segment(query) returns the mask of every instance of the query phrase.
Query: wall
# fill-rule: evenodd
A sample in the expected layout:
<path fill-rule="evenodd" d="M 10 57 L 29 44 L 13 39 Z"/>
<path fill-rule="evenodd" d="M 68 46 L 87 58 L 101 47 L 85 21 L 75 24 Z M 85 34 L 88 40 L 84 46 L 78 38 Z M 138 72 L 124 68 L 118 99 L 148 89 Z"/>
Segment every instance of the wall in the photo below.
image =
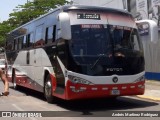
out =
<path fill-rule="evenodd" d="M 139 20 L 146 19 L 154 20 L 157 24 L 159 27 L 159 37 L 160 35 L 160 0 L 128 0 L 128 9 L 135 18 L 135 20 Z M 160 80 L 160 39 L 154 41 L 158 41 L 156 43 L 150 42 L 152 41 L 148 38 L 150 37 L 144 37 L 143 35 L 142 39 L 145 55 L 145 62 L 146 78 L 149 79 Z"/>

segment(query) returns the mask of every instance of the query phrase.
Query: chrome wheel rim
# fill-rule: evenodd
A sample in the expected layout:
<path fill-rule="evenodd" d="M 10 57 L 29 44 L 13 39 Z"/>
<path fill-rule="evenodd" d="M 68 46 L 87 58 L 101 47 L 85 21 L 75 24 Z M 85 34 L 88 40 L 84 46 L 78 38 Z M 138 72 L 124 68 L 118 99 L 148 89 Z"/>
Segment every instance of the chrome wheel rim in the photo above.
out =
<path fill-rule="evenodd" d="M 49 96 L 51 96 L 51 82 L 49 81 L 47 81 L 45 85 L 45 93 L 46 97 Z"/>
<path fill-rule="evenodd" d="M 16 84 L 16 79 L 14 74 L 13 82 L 13 86 L 15 89 L 17 85 Z"/>

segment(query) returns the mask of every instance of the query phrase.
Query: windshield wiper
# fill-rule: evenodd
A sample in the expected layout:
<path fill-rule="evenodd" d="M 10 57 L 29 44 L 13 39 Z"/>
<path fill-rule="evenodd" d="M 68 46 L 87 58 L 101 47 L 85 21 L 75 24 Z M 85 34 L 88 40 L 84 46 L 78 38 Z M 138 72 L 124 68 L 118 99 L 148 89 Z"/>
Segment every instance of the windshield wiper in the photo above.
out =
<path fill-rule="evenodd" d="M 104 54 L 99 54 L 99 57 L 98 58 L 91 67 L 92 70 L 97 64 L 101 58 L 102 57 L 106 55 Z"/>

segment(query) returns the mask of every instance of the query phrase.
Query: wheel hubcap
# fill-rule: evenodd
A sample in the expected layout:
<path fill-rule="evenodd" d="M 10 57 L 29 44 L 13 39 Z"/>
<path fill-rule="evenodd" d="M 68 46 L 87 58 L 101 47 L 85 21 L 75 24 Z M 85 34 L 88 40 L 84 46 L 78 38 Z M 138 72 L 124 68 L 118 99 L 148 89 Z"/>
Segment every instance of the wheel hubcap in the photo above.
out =
<path fill-rule="evenodd" d="M 51 82 L 49 81 L 47 81 L 45 87 L 45 92 L 46 96 L 50 96 L 51 94 Z"/>
<path fill-rule="evenodd" d="M 14 76 L 13 83 L 13 87 L 16 88 L 16 78 Z"/>

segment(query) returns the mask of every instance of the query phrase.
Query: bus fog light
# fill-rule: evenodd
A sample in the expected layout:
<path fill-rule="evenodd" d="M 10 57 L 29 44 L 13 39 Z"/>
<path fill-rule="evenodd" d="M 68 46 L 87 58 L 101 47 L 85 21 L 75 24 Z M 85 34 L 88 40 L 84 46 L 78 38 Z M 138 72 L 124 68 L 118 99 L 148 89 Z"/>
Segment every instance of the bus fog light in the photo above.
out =
<path fill-rule="evenodd" d="M 146 87 L 143 85 L 138 85 L 138 87 L 144 89 Z"/>
<path fill-rule="evenodd" d="M 70 88 L 72 92 L 77 92 L 75 93 L 86 91 L 86 88 L 82 87 L 78 89 L 77 90 L 74 86 L 70 86 Z"/>

